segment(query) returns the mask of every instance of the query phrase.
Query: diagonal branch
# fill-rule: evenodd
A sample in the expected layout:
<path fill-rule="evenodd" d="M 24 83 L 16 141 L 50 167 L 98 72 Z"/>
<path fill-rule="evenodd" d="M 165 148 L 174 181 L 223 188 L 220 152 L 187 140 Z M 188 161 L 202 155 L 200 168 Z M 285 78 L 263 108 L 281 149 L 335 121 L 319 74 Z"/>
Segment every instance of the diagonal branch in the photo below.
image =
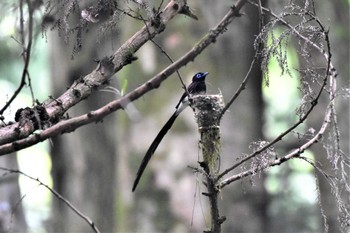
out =
<path fill-rule="evenodd" d="M 316 135 L 311 139 L 307 142 L 298 148 L 294 150 L 288 154 L 281 157 L 261 167 L 255 167 L 235 175 L 229 177 L 221 181 L 218 186 L 222 188 L 228 185 L 233 182 L 241 179 L 248 176 L 255 174 L 264 170 L 270 167 L 279 165 L 289 160 L 294 158 L 298 158 L 304 151 L 320 140 L 323 136 L 331 121 L 332 111 L 332 106 L 334 105 L 334 101 L 332 100 L 330 104 L 328 105 L 326 113 L 324 119 L 323 123 L 320 128 L 320 129 Z M 223 172 L 219 177 L 219 178 L 222 177 Z"/>
<path fill-rule="evenodd" d="M 185 0 L 171 0 L 165 8 L 137 32 L 118 49 L 112 56 L 104 58 L 92 72 L 81 79 L 77 79 L 61 96 L 54 100 L 50 99 L 44 102 L 49 102 L 41 107 L 44 107 L 51 122 L 56 122 L 67 110 L 88 97 L 95 91 L 106 83 L 110 77 L 124 67 L 137 59 L 133 54 L 148 41 L 157 35 L 163 32 L 168 22 L 178 14 L 190 14 Z M 27 137 L 37 129 L 32 127 L 29 122 L 28 124 L 24 124 L 16 123 L 6 127 L 0 128 L 0 145 L 21 138 Z M 26 66 L 24 70 L 24 76 L 26 73 Z"/>
<path fill-rule="evenodd" d="M 222 118 L 225 113 L 230 107 L 233 103 L 238 97 L 242 91 L 246 88 L 246 85 L 251 75 L 250 75 L 255 63 L 256 63 L 257 58 L 257 54 L 256 54 L 253 59 L 250 65 L 248 72 L 247 72 L 245 77 L 241 83 L 239 87 L 234 94 L 230 99 L 223 109 L 220 115 L 220 119 Z"/>
<path fill-rule="evenodd" d="M 38 133 L 30 135 L 28 134 L 25 138 L 17 140 L 17 137 L 13 138 L 9 141 L 1 141 L 2 133 L 0 128 L 0 145 L 0 155 L 2 155 L 22 149 L 38 143 L 52 137 L 63 133 L 70 132 L 84 125 L 94 122 L 100 121 L 106 116 L 118 110 L 126 107 L 130 102 L 134 101 L 153 89 L 158 88 L 162 82 L 177 70 L 192 61 L 206 48 L 211 44 L 214 43 L 219 36 L 226 31 L 226 27 L 230 24 L 235 17 L 240 16 L 239 11 L 248 0 L 240 0 L 235 7 L 232 7 L 229 11 L 218 24 L 218 25 L 213 28 L 188 52 L 175 62 L 159 73 L 150 80 L 127 94 L 121 98 L 113 101 L 102 107 L 94 111 L 77 117 L 62 121 Z M 64 105 L 57 100 L 50 104 L 54 107 L 55 104 L 59 106 Z M 11 130 L 16 131 L 16 126 L 12 126 Z M 64 100 L 70 96 L 59 97 Z M 94 72 L 99 72 L 95 70 Z"/>

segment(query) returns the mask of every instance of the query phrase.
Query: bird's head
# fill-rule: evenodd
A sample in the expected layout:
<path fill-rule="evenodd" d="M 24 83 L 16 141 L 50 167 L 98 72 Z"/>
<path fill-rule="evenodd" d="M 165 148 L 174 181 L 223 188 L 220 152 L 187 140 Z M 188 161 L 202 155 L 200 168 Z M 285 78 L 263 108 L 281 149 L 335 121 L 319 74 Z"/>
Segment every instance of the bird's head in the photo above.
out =
<path fill-rule="evenodd" d="M 198 81 L 204 81 L 206 76 L 210 73 L 206 72 L 202 73 L 204 72 L 199 72 L 193 76 L 192 80 L 193 82 Z"/>

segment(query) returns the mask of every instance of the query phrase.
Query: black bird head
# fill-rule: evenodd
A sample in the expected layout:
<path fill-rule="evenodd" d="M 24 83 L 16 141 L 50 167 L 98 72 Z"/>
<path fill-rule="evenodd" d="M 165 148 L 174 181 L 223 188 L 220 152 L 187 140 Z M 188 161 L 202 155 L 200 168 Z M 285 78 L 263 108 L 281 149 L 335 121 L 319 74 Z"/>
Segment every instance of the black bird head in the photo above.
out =
<path fill-rule="evenodd" d="M 204 72 L 199 72 L 193 76 L 192 81 L 192 82 L 203 81 L 205 80 L 205 77 L 210 73 L 206 72 L 202 73 Z"/>
<path fill-rule="evenodd" d="M 198 73 L 194 75 L 192 79 L 192 83 L 188 86 L 187 90 L 189 94 L 194 95 L 202 95 L 206 93 L 206 88 L 205 79 L 208 74 L 208 72 L 198 72 Z M 188 94 L 186 93 L 185 93 L 182 99 Z"/>

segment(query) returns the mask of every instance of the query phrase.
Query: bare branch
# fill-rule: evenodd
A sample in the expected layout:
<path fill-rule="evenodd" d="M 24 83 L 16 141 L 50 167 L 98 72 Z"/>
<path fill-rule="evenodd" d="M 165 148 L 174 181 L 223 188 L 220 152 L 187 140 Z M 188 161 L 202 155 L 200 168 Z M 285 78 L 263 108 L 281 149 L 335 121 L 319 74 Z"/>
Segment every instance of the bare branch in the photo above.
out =
<path fill-rule="evenodd" d="M 251 63 L 248 71 L 245 77 L 241 83 L 239 87 L 231 98 L 228 102 L 223 109 L 221 114 L 220 117 L 221 118 L 232 104 L 238 97 L 243 90 L 244 90 L 247 83 L 250 77 L 250 74 L 254 65 L 256 62 L 257 58 L 257 54 L 256 54 L 253 59 Z"/>
<path fill-rule="evenodd" d="M 15 91 L 11 97 L 6 103 L 0 110 L 0 117 L 4 112 L 7 108 L 8 108 L 18 95 L 26 83 L 25 80 L 28 79 L 28 84 L 32 95 L 33 103 L 34 105 L 34 99 L 33 92 L 31 86 L 31 82 L 28 70 L 31 54 L 33 35 L 33 10 L 31 6 L 31 4 L 29 0 L 27 0 L 28 12 L 28 42 L 26 47 L 25 44 L 24 21 L 23 14 L 23 0 L 21 0 L 19 5 L 20 17 L 20 43 L 23 48 L 22 54 L 24 62 L 24 65 L 21 78 L 21 81 L 18 87 Z"/>
<path fill-rule="evenodd" d="M 0 167 L 0 170 L 6 171 L 12 173 L 16 173 L 24 176 L 30 179 L 39 183 L 39 185 L 40 185 L 44 187 L 48 190 L 56 197 L 64 203 L 74 212 L 81 218 L 88 223 L 94 232 L 98 233 L 100 232 L 99 230 L 92 220 L 90 220 L 90 218 L 85 215 L 80 211 L 71 203 L 56 191 L 44 183 L 42 182 L 37 178 L 35 178 L 19 170 L 11 169 L 3 167 Z M 24 195 L 23 197 L 20 199 L 23 199 Z"/>
<path fill-rule="evenodd" d="M 100 71 L 100 63 L 92 72 L 81 79 L 77 79 L 65 93 L 64 93 L 58 98 L 53 101 L 50 99 L 44 102 L 50 102 L 44 106 L 48 114 L 53 122 L 60 118 L 67 110 L 89 96 L 100 87 L 104 85 L 109 78 L 123 67 L 131 63 L 136 59 L 133 55 L 141 46 L 165 29 L 165 25 L 176 15 L 178 14 L 181 9 L 187 2 L 183 0 L 172 0 L 152 22 L 148 22 L 147 25 L 137 32 L 116 51 L 112 56 L 108 58 L 110 63 L 113 65 L 113 72 L 109 73 L 108 75 Z M 14 125 L 7 127 L 0 128 L 0 145 L 17 139 L 26 137 L 32 133 L 35 129 L 30 128 L 28 132 L 28 127 L 15 123 Z M 28 69 L 24 69 L 25 74 Z M 15 127 L 16 131 L 12 131 Z"/>
<path fill-rule="evenodd" d="M 226 30 L 227 25 L 231 23 L 234 18 L 240 15 L 239 11 L 243 5 L 248 1 L 242 0 L 238 2 L 236 7 L 232 7 L 219 23 L 218 25 L 211 29 L 209 33 L 204 36 L 194 47 L 183 56 L 158 74 L 150 80 L 121 98 L 113 101 L 102 107 L 96 110 L 81 116 L 62 121 L 53 126 L 38 133 L 30 135 L 33 131 L 32 129 L 25 131 L 25 127 L 18 128 L 18 123 L 0 129 L 0 155 L 6 154 L 15 151 L 28 147 L 56 135 L 66 132 L 70 132 L 81 126 L 92 122 L 96 122 L 102 120 L 106 116 L 119 109 L 121 109 L 131 102 L 139 98 L 151 90 L 156 88 L 175 71 L 192 61 L 206 48 L 211 44 L 215 42 L 217 38 Z M 62 114 L 67 109 L 75 104 L 78 99 L 82 100 L 81 91 L 91 93 L 94 86 L 100 84 L 100 82 L 106 78 L 101 75 L 99 71 L 95 69 L 92 73 L 85 77 L 83 83 L 79 82 L 72 85 L 66 93 L 56 100 L 45 106 L 48 114 L 52 117 Z M 125 54 L 128 46 L 124 44 L 116 53 L 117 54 Z M 140 33 L 139 31 L 130 39 L 128 45 L 133 45 L 136 39 L 135 35 Z M 121 55 L 117 55 L 120 56 L 112 58 L 119 61 Z M 89 76 L 95 76 L 100 79 L 96 81 L 93 77 Z M 17 140 L 19 136 L 27 138 Z M 71 97 L 80 94 L 75 98 Z M 119 69 L 122 66 L 118 65 Z M 120 53 L 118 51 L 125 51 Z"/>
<path fill-rule="evenodd" d="M 172 63 L 174 63 L 173 59 L 170 56 L 158 43 L 153 40 L 151 40 L 161 51 L 170 61 Z M 179 70 L 176 70 L 176 72 L 178 76 L 183 88 L 186 92 L 188 95 L 187 91 L 188 92 L 185 84 L 179 72 Z"/>

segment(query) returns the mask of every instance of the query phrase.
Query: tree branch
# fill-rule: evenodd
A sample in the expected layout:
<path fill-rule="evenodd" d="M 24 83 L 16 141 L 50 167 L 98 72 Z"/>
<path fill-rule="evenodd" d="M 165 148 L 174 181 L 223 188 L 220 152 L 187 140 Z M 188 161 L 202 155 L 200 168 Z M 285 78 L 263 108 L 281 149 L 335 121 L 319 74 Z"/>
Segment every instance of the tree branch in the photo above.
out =
<path fill-rule="evenodd" d="M 148 92 L 156 88 L 175 71 L 192 61 L 206 48 L 212 43 L 214 43 L 219 36 L 226 31 L 226 27 L 231 23 L 234 18 L 240 15 L 239 11 L 243 5 L 248 1 L 246 0 L 240 0 L 236 7 L 232 7 L 219 23 L 213 28 L 189 51 L 183 56 L 158 74 L 150 80 L 140 86 L 121 98 L 113 101 L 98 109 L 89 113 L 70 119 L 62 121 L 38 133 L 30 135 L 33 131 L 32 127 L 26 130 L 25 126 L 19 127 L 18 123 L 0 129 L 0 155 L 2 155 L 23 149 L 54 136 L 67 132 L 71 132 L 77 128 L 92 122 L 100 121 L 106 116 L 119 109 L 123 109 L 131 102 L 139 98 Z M 47 113 L 52 117 L 56 117 L 61 115 L 70 107 L 76 103 L 77 94 L 81 100 L 81 91 L 86 92 L 91 92 L 94 86 L 102 81 L 94 81 L 94 77 L 88 77 L 97 75 L 100 79 L 103 77 L 98 66 L 98 69 L 94 70 L 91 74 L 87 75 L 82 82 L 76 82 L 70 87 L 68 91 L 59 98 L 53 101 L 49 104 L 45 106 Z M 115 60 L 121 60 L 121 55 L 113 58 Z M 129 39 L 129 46 L 133 45 L 133 40 Z M 125 51 L 127 46 L 123 45 L 121 51 Z"/>
<path fill-rule="evenodd" d="M 111 56 L 102 60 L 105 64 L 99 63 L 98 66 L 92 72 L 81 79 L 77 79 L 60 97 L 52 101 L 51 99 L 44 101 L 49 103 L 43 105 L 52 123 L 56 122 L 68 109 L 90 96 L 92 92 L 96 91 L 100 87 L 104 85 L 112 75 L 118 71 L 123 67 L 131 63 L 136 59 L 133 55 L 141 46 L 158 34 L 164 31 L 166 24 L 176 15 L 177 15 L 186 4 L 186 0 L 171 0 L 161 13 L 157 14 L 152 21 L 147 23 L 142 29 L 137 32 L 128 40 Z M 29 126 L 18 124 L 20 123 L 14 123 L 16 124 L 6 127 L 0 128 L 0 145 L 17 139 L 26 137 L 36 130 Z M 27 70 L 25 65 L 24 76 Z"/>
<path fill-rule="evenodd" d="M 80 211 L 72 204 L 55 190 L 49 187 L 49 186 L 42 182 L 37 178 L 35 178 L 19 170 L 11 169 L 3 167 L 0 167 L 0 170 L 6 171 L 12 173 L 16 173 L 24 176 L 30 179 L 39 183 L 39 185 L 43 186 L 44 187 L 48 190 L 55 196 L 64 203 L 74 212 L 81 218 L 90 225 L 90 226 L 95 233 L 100 233 L 99 229 L 97 227 L 91 219 L 85 215 Z"/>

